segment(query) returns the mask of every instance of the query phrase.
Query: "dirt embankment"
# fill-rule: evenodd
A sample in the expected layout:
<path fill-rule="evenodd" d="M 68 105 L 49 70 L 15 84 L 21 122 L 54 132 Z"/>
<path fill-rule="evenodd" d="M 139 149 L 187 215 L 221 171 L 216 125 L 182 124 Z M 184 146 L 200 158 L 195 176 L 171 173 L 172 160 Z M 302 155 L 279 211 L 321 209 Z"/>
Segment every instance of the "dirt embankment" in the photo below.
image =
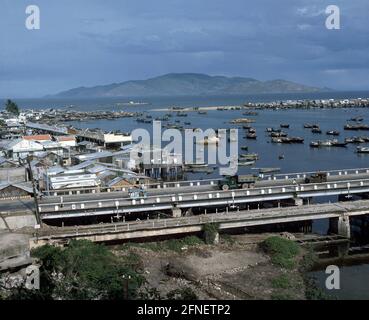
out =
<path fill-rule="evenodd" d="M 147 286 L 157 290 L 163 298 L 170 292 L 176 289 L 190 287 L 199 299 L 304 299 L 304 284 L 301 276 L 297 269 L 286 270 L 272 264 L 269 256 L 260 249 L 258 243 L 267 236 L 252 236 L 244 235 L 242 236 L 225 236 L 218 245 L 209 245 L 201 244 L 194 246 L 183 246 L 179 252 L 167 250 L 153 250 L 148 246 L 134 246 L 115 251 L 119 254 L 124 254 L 125 251 L 130 250 L 134 252 L 140 257 L 144 274 L 147 280 Z"/>

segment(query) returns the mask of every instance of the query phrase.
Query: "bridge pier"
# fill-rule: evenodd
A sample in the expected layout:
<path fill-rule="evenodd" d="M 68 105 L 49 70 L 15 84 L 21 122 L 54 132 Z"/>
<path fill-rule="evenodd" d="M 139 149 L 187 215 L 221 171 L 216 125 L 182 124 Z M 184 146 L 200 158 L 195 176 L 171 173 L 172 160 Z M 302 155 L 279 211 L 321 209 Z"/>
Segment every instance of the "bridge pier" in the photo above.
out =
<path fill-rule="evenodd" d="M 294 198 L 293 199 L 294 205 L 297 206 L 302 206 L 303 204 L 303 199 L 301 198 L 296 197 Z"/>
<path fill-rule="evenodd" d="M 178 218 L 182 216 L 182 212 L 180 208 L 174 207 L 172 209 L 172 217 L 174 218 Z"/>
<path fill-rule="evenodd" d="M 330 218 L 329 223 L 329 232 L 348 238 L 351 238 L 350 224 L 350 220 L 348 215 L 343 215 L 337 218 Z"/>

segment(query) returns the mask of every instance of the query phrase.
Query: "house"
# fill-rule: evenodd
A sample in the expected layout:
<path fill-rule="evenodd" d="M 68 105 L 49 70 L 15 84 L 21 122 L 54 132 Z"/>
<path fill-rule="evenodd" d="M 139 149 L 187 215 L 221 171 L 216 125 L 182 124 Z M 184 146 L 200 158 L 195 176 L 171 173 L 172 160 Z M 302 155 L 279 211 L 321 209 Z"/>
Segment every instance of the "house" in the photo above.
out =
<path fill-rule="evenodd" d="M 14 140 L 10 140 L 5 143 L 2 147 L 6 156 L 14 160 L 18 160 L 20 158 L 24 158 L 30 155 L 36 154 L 36 156 L 38 152 L 42 152 L 44 149 L 42 145 L 42 144 L 32 140 L 20 139 L 16 139 Z"/>
<path fill-rule="evenodd" d="M 44 142 L 45 141 L 52 141 L 52 139 L 51 135 L 47 134 L 43 135 L 37 135 L 23 136 L 24 141 L 25 140 L 32 141 Z"/>
<path fill-rule="evenodd" d="M 46 189 L 49 190 L 68 189 L 77 188 L 98 187 L 101 183 L 96 174 L 87 173 L 83 170 L 65 170 L 67 171 L 62 170 L 62 173 L 58 174 L 51 174 L 50 176 L 50 171 L 48 170 L 45 176 L 46 185 Z"/>
<path fill-rule="evenodd" d="M 0 199 L 11 199 L 24 198 L 28 198 L 32 196 L 33 194 L 33 190 L 32 186 L 30 182 L 26 183 L 15 183 L 3 182 L 1 183 L 0 184 Z"/>
<path fill-rule="evenodd" d="M 9 159 L 3 158 L 5 157 L 0 157 L 0 169 L 4 169 L 15 168 L 19 167 L 19 163 L 16 162 Z"/>
<path fill-rule="evenodd" d="M 115 178 L 106 184 L 107 187 L 112 189 L 115 190 L 120 190 L 123 188 L 128 188 L 133 186 L 135 185 L 131 182 L 127 180 L 123 177 L 117 177 Z"/>
<path fill-rule="evenodd" d="M 71 135 L 67 135 L 69 136 L 55 136 L 55 140 L 59 143 L 61 147 L 65 148 L 76 147 L 77 145 L 75 136 Z"/>

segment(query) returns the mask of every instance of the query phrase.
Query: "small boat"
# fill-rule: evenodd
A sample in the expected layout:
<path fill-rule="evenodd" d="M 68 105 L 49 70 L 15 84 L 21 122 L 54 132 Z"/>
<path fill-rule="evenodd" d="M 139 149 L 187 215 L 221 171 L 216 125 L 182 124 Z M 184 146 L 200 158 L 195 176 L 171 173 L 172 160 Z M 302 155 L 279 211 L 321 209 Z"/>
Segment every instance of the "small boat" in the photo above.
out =
<path fill-rule="evenodd" d="M 304 139 L 299 137 L 290 137 L 286 139 L 289 139 L 290 143 L 302 143 L 300 144 L 304 143 Z"/>
<path fill-rule="evenodd" d="M 339 136 L 340 133 L 338 132 L 340 131 L 330 130 L 325 133 L 328 135 Z"/>
<path fill-rule="evenodd" d="M 207 111 L 198 111 L 198 114 L 205 115 L 207 114 Z"/>
<path fill-rule="evenodd" d="M 280 124 L 280 127 L 283 128 L 288 128 L 291 126 L 288 124 Z"/>
<path fill-rule="evenodd" d="M 258 115 L 258 112 L 254 111 L 247 111 L 243 113 L 243 115 L 247 115 L 256 116 Z"/>
<path fill-rule="evenodd" d="M 250 133 L 246 135 L 247 140 L 248 139 L 251 139 L 256 140 L 257 139 L 257 135 L 254 133 Z"/>
<path fill-rule="evenodd" d="M 255 129 L 251 127 L 248 129 L 249 134 L 250 133 L 256 133 L 256 129 Z"/>
<path fill-rule="evenodd" d="M 349 138 L 345 138 L 345 143 L 351 143 L 358 144 L 367 142 L 364 140 L 366 139 L 364 139 L 361 137 L 353 137 Z"/>
<path fill-rule="evenodd" d="M 283 155 L 279 155 L 278 158 L 280 160 L 282 160 L 286 157 Z"/>
<path fill-rule="evenodd" d="M 357 147 L 357 153 L 368 154 L 369 154 L 369 147 Z"/>
<path fill-rule="evenodd" d="M 361 124 L 355 125 L 348 124 L 344 126 L 344 130 L 357 130 L 355 131 L 362 130 L 369 130 L 369 126 L 364 124 Z"/>
<path fill-rule="evenodd" d="M 191 125 L 191 122 L 184 122 L 185 125 Z"/>
<path fill-rule="evenodd" d="M 271 132 L 270 135 L 270 137 L 287 137 L 287 133 L 283 132 Z"/>
<path fill-rule="evenodd" d="M 320 146 L 320 142 L 318 141 L 313 141 L 310 143 L 310 147 L 315 148 L 319 148 Z"/>
<path fill-rule="evenodd" d="M 248 151 L 248 146 L 243 146 L 239 149 L 246 151 Z"/>
<path fill-rule="evenodd" d="M 187 113 L 182 112 L 178 112 L 177 115 L 179 117 L 187 117 Z"/>
<path fill-rule="evenodd" d="M 314 128 L 310 131 L 313 133 L 317 134 L 321 134 L 322 132 L 323 131 L 319 128 Z"/>
<path fill-rule="evenodd" d="M 359 122 L 363 121 L 363 117 L 355 117 L 348 120 L 351 121 Z"/>
<path fill-rule="evenodd" d="M 278 168 L 259 168 L 258 171 L 259 169 L 259 173 L 269 173 L 278 172 L 282 169 Z"/>
<path fill-rule="evenodd" d="M 331 146 L 334 147 L 347 147 L 347 143 L 346 142 L 332 141 Z"/>
<path fill-rule="evenodd" d="M 238 166 L 250 166 L 255 164 L 255 161 L 239 161 L 238 164 Z"/>
<path fill-rule="evenodd" d="M 247 161 L 257 160 L 259 159 L 259 155 L 255 153 L 251 153 L 247 154 L 242 154 L 241 153 L 240 158 L 243 158 L 243 160 L 249 160 Z"/>

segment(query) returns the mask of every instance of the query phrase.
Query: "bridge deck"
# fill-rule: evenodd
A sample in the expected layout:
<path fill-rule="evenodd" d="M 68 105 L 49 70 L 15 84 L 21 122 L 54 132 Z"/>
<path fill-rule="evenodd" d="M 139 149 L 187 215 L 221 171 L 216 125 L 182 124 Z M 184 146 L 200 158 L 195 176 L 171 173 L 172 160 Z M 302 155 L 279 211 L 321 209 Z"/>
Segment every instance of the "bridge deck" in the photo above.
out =
<path fill-rule="evenodd" d="M 122 240 L 174 234 L 182 234 L 201 231 L 204 224 L 211 223 L 218 223 L 221 230 L 241 227 L 280 223 L 337 217 L 344 215 L 351 216 L 369 214 L 369 200 L 361 200 L 361 201 L 324 204 L 319 204 L 297 207 L 277 208 L 257 210 L 248 210 L 218 213 L 197 216 L 165 219 L 149 220 L 124 223 L 107 224 L 73 227 L 68 227 L 48 229 L 42 229 L 38 231 L 37 239 L 34 239 L 34 246 L 50 241 L 52 242 L 65 241 L 72 238 L 81 239 L 88 239 L 94 241 L 99 241 Z"/>

